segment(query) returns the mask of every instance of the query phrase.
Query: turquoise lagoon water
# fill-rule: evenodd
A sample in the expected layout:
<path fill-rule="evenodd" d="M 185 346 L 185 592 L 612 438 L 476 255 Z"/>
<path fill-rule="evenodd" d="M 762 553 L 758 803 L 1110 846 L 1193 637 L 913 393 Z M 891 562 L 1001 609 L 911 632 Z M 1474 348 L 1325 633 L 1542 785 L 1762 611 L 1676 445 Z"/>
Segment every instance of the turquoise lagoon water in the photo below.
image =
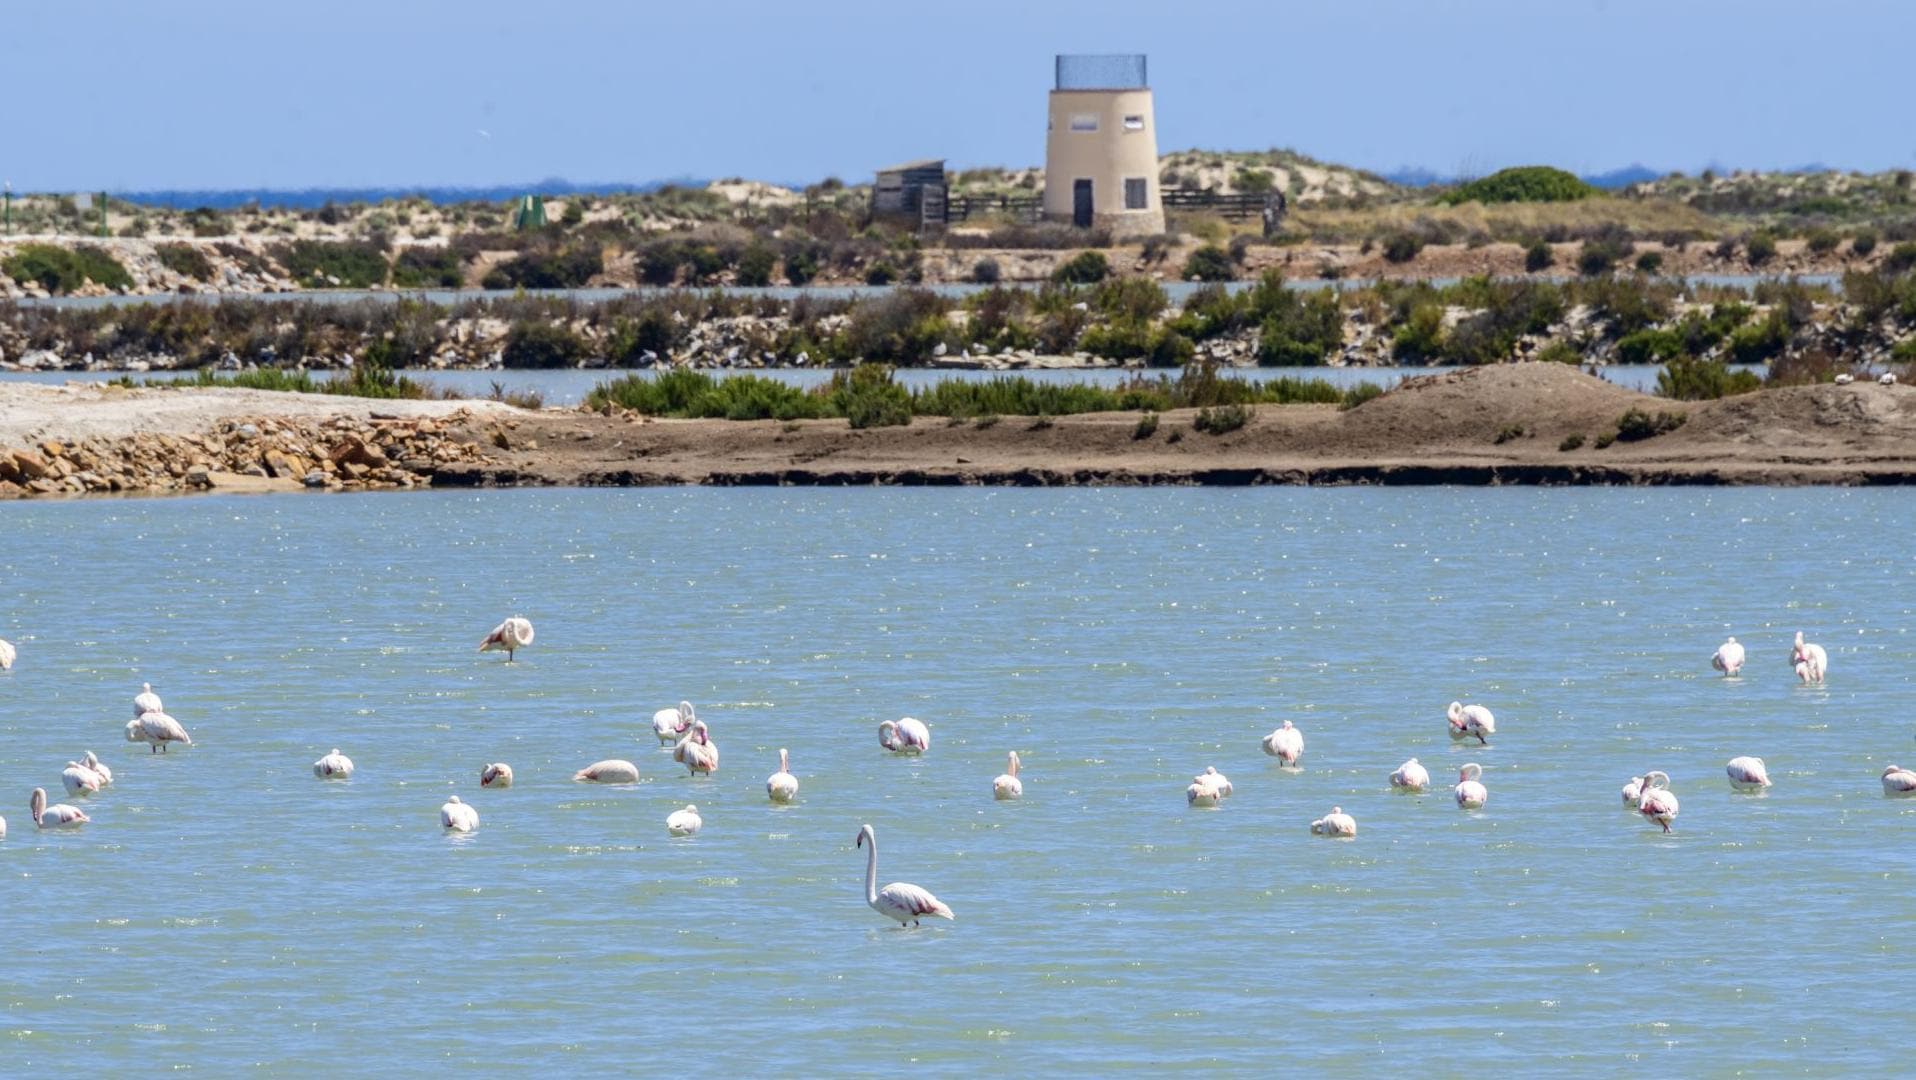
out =
<path fill-rule="evenodd" d="M 1905 986 L 1916 913 L 1916 803 L 1884 800 L 1877 775 L 1912 746 L 1912 572 L 1907 496 L 1885 490 L 788 490 L 493 491 L 43 502 L 0 507 L 0 631 L 21 653 L 0 684 L 0 911 L 0 1073 L 119 1072 L 433 1074 L 456 1070 L 1068 1074 L 1309 1071 L 1856 1072 L 1900 1061 L 1916 1008 Z M 80 832 L 41 835 L 27 821 L 27 793 L 90 748 L 117 771 Z M 900 931 L 863 905 L 859 823 L 877 827 L 881 876 L 933 889 L 958 919 Z M 648 730 L 651 712 L 692 699 L 723 753 L 712 779 L 677 775 Z M 196 743 L 159 757 L 121 738 L 139 682 L 150 680 Z M 1683 809 L 1669 837 L 1620 809 L 1623 781 L 1654 767 L 1670 772 Z M 1450 744 L 1442 710 L 1453 697 L 1490 705 L 1501 726 L 1487 749 Z M 534 619 L 539 640 L 514 663 L 472 651 L 485 630 L 512 612 Z M 931 723 L 933 750 L 919 761 L 884 756 L 875 725 L 907 713 Z M 1798 627 L 1831 651 L 1827 687 L 1796 687 L 1785 658 Z M 1777 786 L 1760 798 L 1730 794 L 1721 765 L 1744 752 L 1766 757 Z M 645 779 L 624 789 L 574 785 L 572 771 L 605 756 L 637 760 Z M 1229 774 L 1237 793 L 1215 812 L 1186 809 L 1183 787 L 1207 765 Z M 1307 733 L 1302 770 L 1279 770 L 1258 739 L 1287 718 Z M 1463 761 L 1483 763 L 1490 805 L 1466 815 L 1447 796 Z M 762 789 L 783 745 L 803 786 L 796 806 L 771 807 Z M 1391 795 L 1385 776 L 1413 754 L 1437 777 L 1430 796 Z M 436 807 L 457 792 L 481 811 L 477 834 L 443 836 Z M 1012 748 L 1025 758 L 1023 802 L 994 804 L 989 785 Z M 1750 647 L 1744 678 L 1718 678 L 1706 658 L 1730 632 Z M 1307 828 L 1336 803 L 1358 819 L 1355 841 L 1323 841 Z M 310 762 L 336 746 L 358 763 L 350 783 L 315 781 Z M 691 801 L 706 819 L 696 839 L 668 839 L 664 816 Z M 518 771 L 512 790 L 478 790 L 479 766 L 499 759 Z"/>

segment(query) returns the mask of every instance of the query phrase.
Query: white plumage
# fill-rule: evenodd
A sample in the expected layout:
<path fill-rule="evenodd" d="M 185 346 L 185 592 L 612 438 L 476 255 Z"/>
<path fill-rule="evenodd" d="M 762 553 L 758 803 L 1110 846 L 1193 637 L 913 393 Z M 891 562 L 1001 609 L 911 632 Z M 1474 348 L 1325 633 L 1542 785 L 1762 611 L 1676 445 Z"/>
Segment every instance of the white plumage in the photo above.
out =
<path fill-rule="evenodd" d="M 128 724 L 126 731 L 128 741 L 148 743 L 152 752 L 164 752 L 168 744 L 176 742 L 191 746 L 192 740 L 180 722 L 163 712 L 147 712 Z"/>
<path fill-rule="evenodd" d="M 17 649 L 9 642 L 0 638 L 0 671 L 10 670 L 17 656 Z"/>
<path fill-rule="evenodd" d="M 479 646 L 479 652 L 502 650 L 508 651 L 508 661 L 512 660 L 516 650 L 530 645 L 534 641 L 535 631 L 529 620 L 519 616 L 513 616 L 505 620 L 491 631 Z"/>
<path fill-rule="evenodd" d="M 1734 791 L 1759 791 L 1771 786 L 1772 782 L 1768 776 L 1765 764 L 1761 758 L 1748 756 L 1738 756 L 1730 760 L 1726 765 L 1726 773 Z"/>
<path fill-rule="evenodd" d="M 1813 643 L 1805 643 L 1802 632 L 1798 631 L 1795 635 L 1790 661 L 1800 680 L 1807 684 L 1818 684 L 1823 682 L 1828 669 L 1828 657 L 1823 647 Z"/>
<path fill-rule="evenodd" d="M 1460 807 L 1469 810 L 1479 809 L 1486 804 L 1488 796 L 1487 788 L 1480 780 L 1483 771 L 1481 765 L 1473 762 L 1463 765 L 1459 772 L 1459 781 L 1453 792 L 1455 800 Z"/>
<path fill-rule="evenodd" d="M 719 767 L 719 752 L 717 746 L 710 739 L 707 725 L 702 721 L 694 721 L 690 731 L 673 747 L 673 760 L 687 767 L 689 776 L 709 775 Z"/>
<path fill-rule="evenodd" d="M 877 858 L 875 834 L 872 825 L 864 824 L 855 842 L 855 846 L 869 846 L 866 886 L 867 904 L 880 913 L 905 925 L 918 925 L 920 917 L 938 917 L 955 920 L 953 912 L 930 892 L 916 885 L 900 882 L 889 883 L 881 890 L 876 887 L 876 866 Z"/>
<path fill-rule="evenodd" d="M 1745 662 L 1746 654 L 1744 647 L 1731 635 L 1713 654 L 1711 662 L 1713 667 L 1727 676 L 1737 676 Z"/>
<path fill-rule="evenodd" d="M 1638 804 L 1638 813 L 1646 819 L 1658 823 L 1666 834 L 1671 831 L 1671 824 L 1679 811 L 1678 799 L 1668 787 L 1670 777 L 1660 770 L 1646 773 Z"/>
<path fill-rule="evenodd" d="M 929 749 L 930 737 L 927 725 L 911 717 L 904 717 L 897 721 L 888 720 L 881 722 L 879 730 L 881 746 L 896 754 L 921 754 Z"/>
<path fill-rule="evenodd" d="M 1295 766 L 1304 750 L 1304 740 L 1301 731 L 1295 728 L 1291 721 L 1287 720 L 1280 726 L 1262 740 L 1264 753 L 1277 758 L 1286 766 Z"/>
<path fill-rule="evenodd" d="M 689 805 L 669 815 L 666 822 L 669 834 L 676 837 L 694 836 L 702 827 L 702 820 L 695 805 Z"/>
<path fill-rule="evenodd" d="M 794 800 L 799 788 L 799 781 L 789 770 L 789 762 L 787 750 L 782 747 L 779 751 L 779 769 L 766 780 L 766 788 L 769 799 L 777 803 L 788 803 Z"/>
<path fill-rule="evenodd" d="M 59 829 L 75 827 L 90 821 L 90 817 L 78 808 L 65 804 L 47 805 L 45 789 L 34 788 L 30 797 L 30 815 L 36 826 L 41 829 Z"/>
<path fill-rule="evenodd" d="M 1335 806 L 1329 815 L 1311 822 L 1311 831 L 1315 834 L 1335 838 L 1347 838 L 1356 836 L 1357 826 L 1353 817 L 1343 812 L 1341 807 Z"/>
<path fill-rule="evenodd" d="M 1396 790 L 1421 793 L 1427 790 L 1430 784 L 1430 776 L 1428 770 L 1422 766 L 1416 757 L 1412 757 L 1390 774 L 1390 785 Z"/>
<path fill-rule="evenodd" d="M 1623 786 L 1621 794 L 1624 806 L 1634 812 L 1639 806 L 1644 780 L 1642 776 L 1633 776 L 1629 782 Z"/>
<path fill-rule="evenodd" d="M 444 829 L 459 832 L 470 832 L 475 830 L 479 823 L 479 816 L 476 808 L 462 802 L 460 796 L 452 795 L 440 809 L 440 820 Z"/>
<path fill-rule="evenodd" d="M 1021 799 L 1023 792 L 1023 787 L 1018 775 L 1020 767 L 1020 760 L 1016 750 L 1008 753 L 1007 772 L 996 777 L 993 782 L 994 798 L 1001 801 Z"/>
<path fill-rule="evenodd" d="M 97 792 L 101 785 L 98 775 L 78 762 L 69 761 L 62 773 L 62 783 L 69 797 L 83 797 Z"/>
<path fill-rule="evenodd" d="M 677 707 L 658 710 L 654 714 L 652 722 L 654 732 L 662 745 L 669 745 L 677 741 L 696 718 L 694 709 L 690 701 L 682 701 Z"/>
<path fill-rule="evenodd" d="M 576 772 L 573 778 L 575 781 L 614 784 L 636 783 L 640 777 L 639 770 L 635 763 L 622 759 L 605 759 L 594 763 Z"/>
<path fill-rule="evenodd" d="M 113 782 L 113 774 L 110 768 L 91 751 L 86 751 L 80 763 L 95 773 L 100 779 L 102 787 L 110 786 Z"/>
<path fill-rule="evenodd" d="M 513 781 L 513 772 L 509 764 L 499 762 L 486 764 L 481 770 L 480 779 L 480 787 L 485 788 L 509 788 Z"/>
<path fill-rule="evenodd" d="M 314 762 L 313 769 L 315 776 L 324 779 L 350 779 L 355 768 L 351 760 L 335 748 Z"/>
<path fill-rule="evenodd" d="M 1227 798 L 1233 794 L 1233 786 L 1229 780 L 1214 767 L 1207 767 L 1203 773 L 1194 778 L 1195 782 L 1205 783 L 1217 791 L 1220 799 Z"/>
<path fill-rule="evenodd" d="M 1494 716 L 1486 707 L 1479 705 L 1467 705 L 1454 701 L 1446 709 L 1450 736 L 1454 741 L 1476 736 L 1481 745 L 1487 744 L 1487 735 L 1495 733 L 1496 728 Z"/>
<path fill-rule="evenodd" d="M 1892 764 L 1886 768 L 1882 775 L 1881 780 L 1885 795 L 1892 797 L 1904 797 L 1916 794 L 1916 771 Z"/>
<path fill-rule="evenodd" d="M 161 698 L 153 692 L 150 683 L 143 683 L 141 693 L 136 696 L 133 702 L 133 715 L 135 719 L 150 712 L 164 712 L 164 708 Z"/>

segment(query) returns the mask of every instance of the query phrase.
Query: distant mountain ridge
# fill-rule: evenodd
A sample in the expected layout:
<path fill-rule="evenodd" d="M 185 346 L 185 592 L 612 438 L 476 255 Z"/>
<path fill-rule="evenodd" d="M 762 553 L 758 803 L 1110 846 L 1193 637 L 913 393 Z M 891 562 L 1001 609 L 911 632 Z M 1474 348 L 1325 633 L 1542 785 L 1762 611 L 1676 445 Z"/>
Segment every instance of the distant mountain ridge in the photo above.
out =
<path fill-rule="evenodd" d="M 1634 184 L 1657 179 L 1664 174 L 1638 163 L 1605 172 L 1583 174 L 1580 178 L 1594 187 L 1606 190 L 1621 190 Z M 1400 186 L 1417 188 L 1455 184 L 1469 177 L 1447 176 L 1422 167 L 1405 166 L 1382 174 L 1385 179 Z"/>
<path fill-rule="evenodd" d="M 474 201 L 504 202 L 528 193 L 552 197 L 580 195 L 648 194 L 668 186 L 705 186 L 707 180 L 681 177 L 640 182 L 576 182 L 560 178 L 484 186 L 427 185 L 297 189 L 251 188 L 210 190 L 166 189 L 108 192 L 112 197 L 138 204 L 183 209 L 207 207 L 224 211 L 257 203 L 264 208 L 309 209 L 330 203 L 372 203 L 420 196 L 437 205 Z"/>

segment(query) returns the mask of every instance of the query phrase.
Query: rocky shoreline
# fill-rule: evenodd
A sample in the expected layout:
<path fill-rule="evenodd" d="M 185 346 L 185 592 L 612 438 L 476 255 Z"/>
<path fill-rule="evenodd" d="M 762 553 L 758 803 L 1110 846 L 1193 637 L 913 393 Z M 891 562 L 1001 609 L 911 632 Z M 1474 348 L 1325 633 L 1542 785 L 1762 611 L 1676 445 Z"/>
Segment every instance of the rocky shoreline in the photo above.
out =
<path fill-rule="evenodd" d="M 0 498 L 169 493 L 537 486 L 764 485 L 1090 485 L 1435 484 L 1634 485 L 1804 484 L 1871 485 L 1916 483 L 1916 388 L 1870 384 L 1795 386 L 1698 403 L 1676 403 L 1628 391 L 1556 364 L 1526 364 L 1424 376 L 1350 410 L 1327 405 L 1259 406 L 1240 428 L 1211 434 L 1193 410 L 1167 411 L 1147 426 L 1135 412 L 963 422 L 924 418 L 894 427 L 851 429 L 843 420 L 777 421 L 657 420 L 618 410 L 523 410 L 488 402 L 362 402 L 310 395 L 228 390 L 0 387 Z M 1633 431 L 1631 414 L 1656 424 Z"/>

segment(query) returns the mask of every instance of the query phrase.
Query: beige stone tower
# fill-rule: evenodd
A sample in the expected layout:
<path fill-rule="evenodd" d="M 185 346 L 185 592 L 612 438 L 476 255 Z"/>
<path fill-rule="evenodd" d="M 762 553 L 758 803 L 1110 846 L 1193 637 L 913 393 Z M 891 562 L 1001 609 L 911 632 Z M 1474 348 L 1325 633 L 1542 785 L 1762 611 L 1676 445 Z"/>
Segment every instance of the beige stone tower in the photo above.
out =
<path fill-rule="evenodd" d="M 1158 161 L 1152 94 L 1146 78 L 1146 58 L 1142 55 L 1061 55 L 1056 58 L 1056 79 L 1050 98 L 1043 210 L 1048 220 L 1109 229 L 1114 236 L 1154 235 L 1166 231 L 1159 190 Z"/>

